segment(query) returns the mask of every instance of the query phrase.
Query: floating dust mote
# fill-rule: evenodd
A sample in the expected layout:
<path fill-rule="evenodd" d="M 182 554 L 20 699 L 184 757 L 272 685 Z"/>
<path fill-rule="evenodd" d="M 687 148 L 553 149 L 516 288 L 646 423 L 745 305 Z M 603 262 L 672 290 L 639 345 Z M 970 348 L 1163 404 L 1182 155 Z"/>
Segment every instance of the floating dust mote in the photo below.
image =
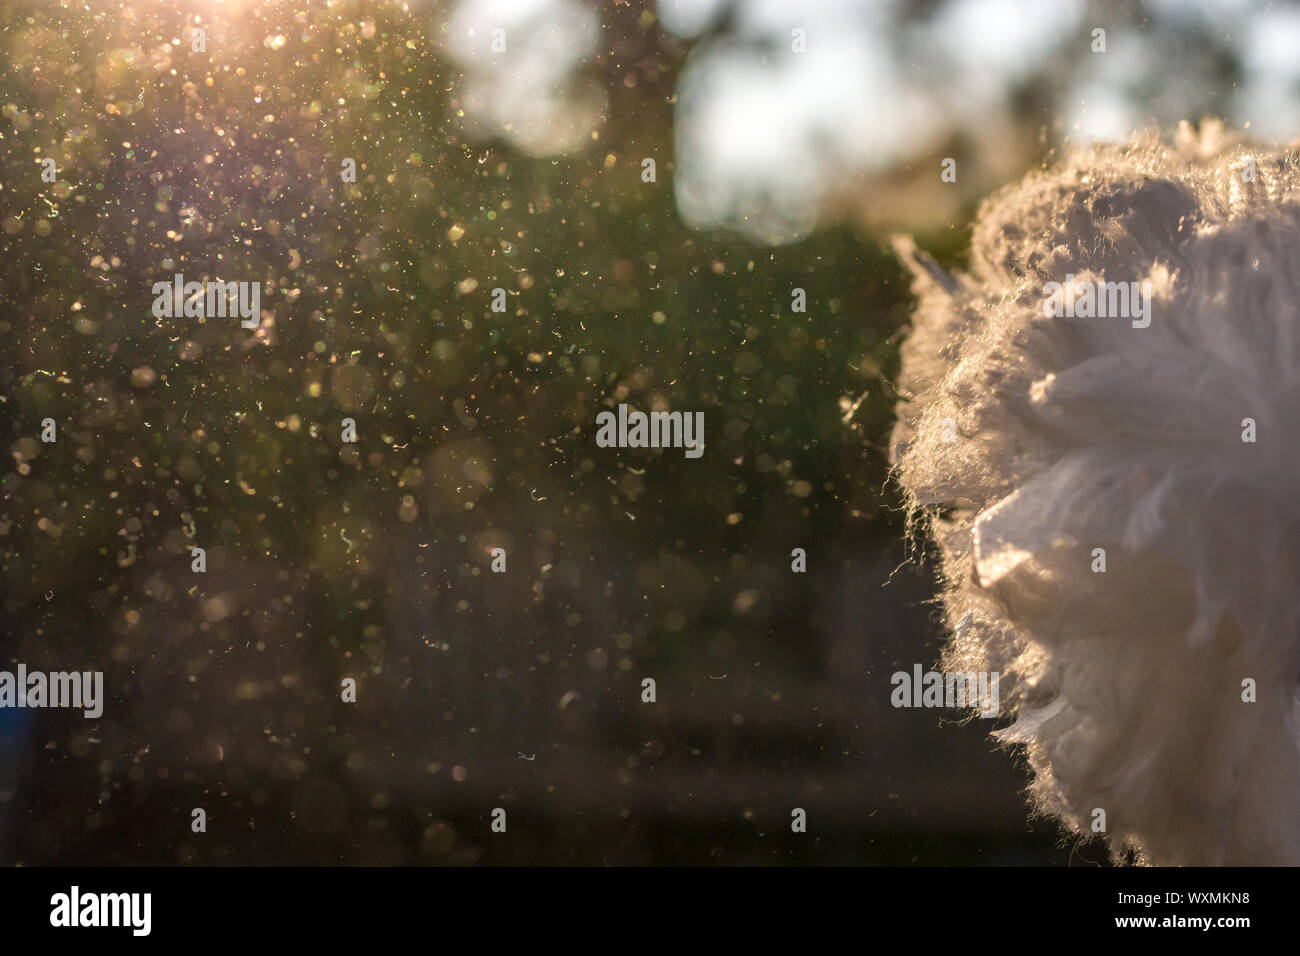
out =
<path fill-rule="evenodd" d="M 1300 864 L 1300 768 L 1297 678 L 1300 673 L 1300 444 L 1300 172 L 1296 150 L 1249 146 L 1208 123 L 1198 135 L 1184 124 L 1171 143 L 1147 132 L 1123 147 L 1080 148 L 1050 171 L 1036 172 L 984 202 L 973 234 L 969 275 L 949 276 L 905 238 L 895 241 L 919 296 L 912 332 L 904 347 L 893 464 L 919 525 L 928 525 L 941 552 L 946 616 L 953 633 L 943 665 L 947 670 L 1001 672 L 1003 716 L 1013 721 L 995 737 L 1024 749 L 1033 773 L 1034 808 L 1086 836 L 1103 829 L 1115 854 L 1157 864 Z M 1132 282 L 1149 292 L 1149 325 L 1089 308 L 1065 316 L 1047 306 L 1054 283 L 1089 283 L 1099 294 Z"/>

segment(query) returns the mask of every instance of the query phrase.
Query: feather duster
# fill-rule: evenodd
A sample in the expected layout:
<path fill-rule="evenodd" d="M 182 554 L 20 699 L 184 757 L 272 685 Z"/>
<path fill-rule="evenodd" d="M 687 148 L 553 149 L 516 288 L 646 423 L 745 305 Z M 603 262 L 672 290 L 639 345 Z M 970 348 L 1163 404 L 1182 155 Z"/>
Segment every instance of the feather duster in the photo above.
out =
<path fill-rule="evenodd" d="M 1300 158 L 1294 150 L 1261 149 L 1232 140 L 1211 123 L 1196 134 L 1185 123 L 1171 143 L 1146 132 L 1125 145 L 1078 149 L 1052 170 L 1035 172 L 983 203 L 973 234 L 968 275 L 950 276 L 904 238 L 894 245 L 913 273 L 918 305 L 903 355 L 892 463 L 917 519 L 932 531 L 942 560 L 945 612 L 951 632 L 944 668 L 1000 673 L 1002 742 L 1023 748 L 1033 775 L 1029 793 L 1036 810 L 1088 835 L 1102 819 L 1114 855 L 1160 865 L 1300 864 L 1300 444 Z M 1049 288 L 1133 282 L 1150 297 L 1147 324 L 1126 317 L 1049 314 Z"/>

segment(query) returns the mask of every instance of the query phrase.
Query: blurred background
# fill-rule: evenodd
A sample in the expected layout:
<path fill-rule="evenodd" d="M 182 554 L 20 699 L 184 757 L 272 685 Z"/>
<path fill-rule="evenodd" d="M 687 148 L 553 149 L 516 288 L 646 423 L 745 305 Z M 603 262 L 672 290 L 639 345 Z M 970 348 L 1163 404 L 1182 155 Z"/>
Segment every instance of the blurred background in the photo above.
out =
<path fill-rule="evenodd" d="M 0 479 L 0 668 L 104 670 L 107 702 L 98 722 L 66 710 L 0 710 L 0 863 L 79 865 L 135 863 L 1103 864 L 1106 850 L 1028 820 L 1021 762 L 988 741 L 989 721 L 889 706 L 891 672 L 936 664 L 942 640 L 924 545 L 912 547 L 886 461 L 897 353 L 912 300 L 887 237 L 907 231 L 948 266 L 960 266 L 979 199 L 1077 143 L 1214 115 L 1269 141 L 1300 132 L 1300 7 L 1256 2 L 1087 3 L 1064 0 L 710 0 L 385 2 L 237 0 L 4 0 L 0 53 L 0 421 L 7 453 Z M 623 402 L 642 410 L 704 411 L 706 454 L 595 447 L 595 414 Z M 152 283 L 184 277 L 262 282 L 263 327 L 250 333 L 232 319 L 154 318 Z M 191 572 L 190 547 L 206 548 L 207 573 Z M 808 811 L 808 833 L 790 832 L 792 808 Z M 508 833 L 490 833 L 494 807 L 508 811 Z M 791 573 L 791 549 L 807 550 L 807 573 Z M 206 809 L 207 833 L 191 832 L 191 809 Z M 57 443 L 40 442 L 42 419 L 56 420 Z M 339 699 L 345 677 L 357 680 L 357 703 Z M 507 573 L 489 569 L 495 547 L 507 551 Z M 657 681 L 657 702 L 641 702 L 644 677 Z M 491 311 L 492 289 L 506 289 L 507 311 Z M 956 182 L 940 181 L 943 159 L 956 159 Z M 807 313 L 791 311 L 793 289 L 806 290 Z"/>

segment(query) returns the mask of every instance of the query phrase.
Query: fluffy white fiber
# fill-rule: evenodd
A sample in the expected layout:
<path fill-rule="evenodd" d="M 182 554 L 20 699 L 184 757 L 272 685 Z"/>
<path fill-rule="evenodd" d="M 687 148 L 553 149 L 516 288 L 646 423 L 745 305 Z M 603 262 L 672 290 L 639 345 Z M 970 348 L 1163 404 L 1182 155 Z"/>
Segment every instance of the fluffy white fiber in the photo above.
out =
<path fill-rule="evenodd" d="M 904 240 L 897 250 L 913 269 L 919 303 L 903 359 L 894 466 L 919 515 L 927 516 L 942 555 L 947 619 L 953 633 L 944 668 L 1001 672 L 1002 713 L 1015 720 L 996 736 L 1024 748 L 1034 775 L 1030 790 L 1037 809 L 1088 835 L 1100 807 L 1112 849 L 1154 864 L 1300 864 L 1300 477 L 1300 156 L 1229 141 L 1217 125 L 1195 133 L 1185 125 L 1171 144 L 1147 133 L 1127 145 L 1078 151 L 1049 171 L 1037 172 L 985 202 L 973 234 L 970 274 L 949 278 Z M 1122 318 L 1050 318 L 1043 315 L 1044 285 L 1075 280 L 1151 282 L 1151 324 L 1143 329 Z M 1256 422 L 1257 441 L 1242 441 L 1246 418 Z M 1242 701 L 1246 678 L 1257 684 L 1256 702 Z M 1105 549 L 1106 572 L 1093 572 L 1096 548 Z M 1256 181 L 1242 181 L 1252 158 Z"/>

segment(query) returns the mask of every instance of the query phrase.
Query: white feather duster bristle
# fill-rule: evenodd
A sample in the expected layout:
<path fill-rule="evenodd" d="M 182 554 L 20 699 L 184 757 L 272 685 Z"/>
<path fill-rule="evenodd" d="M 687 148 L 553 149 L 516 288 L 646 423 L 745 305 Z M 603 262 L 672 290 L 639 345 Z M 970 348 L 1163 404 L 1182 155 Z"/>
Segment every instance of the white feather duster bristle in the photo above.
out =
<path fill-rule="evenodd" d="M 998 737 L 1023 747 L 1032 770 L 1035 807 L 1087 835 L 1101 808 L 1112 848 L 1158 864 L 1300 864 L 1300 711 L 1296 690 L 1300 667 L 1300 428 L 1300 169 L 1295 151 L 1250 147 L 1209 126 L 1198 135 L 1185 126 L 1171 144 L 1147 133 L 1125 146 L 1079 150 L 1052 170 L 1033 173 L 983 204 L 972 238 L 970 274 L 949 278 L 901 239 L 896 248 L 913 270 L 919 307 L 903 355 L 894 470 L 918 512 L 928 517 L 942 557 L 947 618 L 954 631 L 944 667 L 1000 672 L 1003 714 L 1015 720 Z M 1044 315 L 1045 288 L 1070 276 L 1077 282 L 1149 282 L 1150 322 Z"/>

